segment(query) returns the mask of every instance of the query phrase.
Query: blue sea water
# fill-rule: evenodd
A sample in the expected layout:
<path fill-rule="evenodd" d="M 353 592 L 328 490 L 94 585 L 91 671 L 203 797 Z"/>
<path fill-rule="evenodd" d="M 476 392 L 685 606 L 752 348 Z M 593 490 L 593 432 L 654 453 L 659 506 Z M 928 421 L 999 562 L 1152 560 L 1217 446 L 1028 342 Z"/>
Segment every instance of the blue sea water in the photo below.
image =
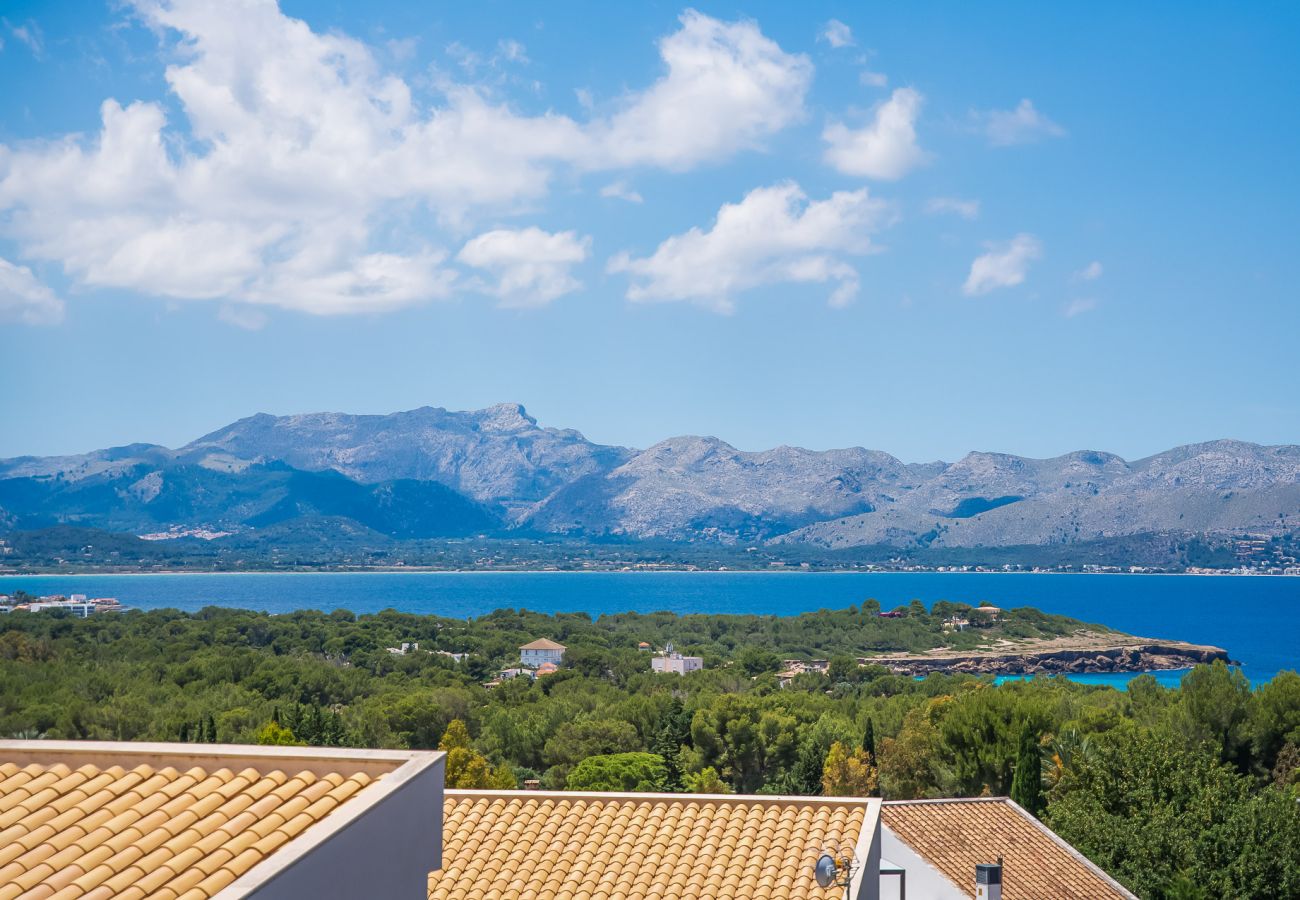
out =
<path fill-rule="evenodd" d="M 887 608 L 919 599 L 928 605 L 939 599 L 975 603 L 986 600 L 1002 607 L 1031 606 L 1144 636 L 1224 646 L 1254 682 L 1266 681 L 1282 669 L 1300 669 L 1300 577 L 922 573 L 743 573 L 737 572 L 479 573 L 384 572 L 372 573 L 199 574 L 0 576 L 0 594 L 22 589 L 35 594 L 72 593 L 114 597 L 133 608 L 171 607 L 192 611 L 211 604 L 281 613 L 302 609 L 332 610 L 342 607 L 362 614 L 387 608 L 453 617 L 472 617 L 505 607 L 554 612 L 616 613 L 657 611 L 788 615 L 820 608 L 843 608 L 873 597 Z M 1079 676 L 1077 680 L 1123 686 L 1129 676 Z M 1164 672 L 1158 677 L 1175 684 L 1181 672 Z"/>

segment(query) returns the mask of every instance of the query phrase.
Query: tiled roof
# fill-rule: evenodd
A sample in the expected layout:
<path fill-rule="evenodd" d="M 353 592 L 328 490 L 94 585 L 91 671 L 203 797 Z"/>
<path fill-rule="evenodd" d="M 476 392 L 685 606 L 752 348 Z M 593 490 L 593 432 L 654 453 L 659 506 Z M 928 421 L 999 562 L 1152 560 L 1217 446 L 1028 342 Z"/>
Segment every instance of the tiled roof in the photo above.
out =
<path fill-rule="evenodd" d="M 0 746 L 0 900 L 120 899 L 201 900 L 214 896 L 377 781 L 397 765 L 349 764 L 338 750 L 336 758 L 314 759 L 298 748 L 273 748 L 289 752 L 276 756 L 264 748 L 228 748 L 224 754 L 200 745 L 138 745 L 122 752 L 104 751 L 105 745 L 50 742 L 3 742 Z M 170 750 L 149 755 L 141 746 Z"/>
<path fill-rule="evenodd" d="M 565 646 L 556 642 L 544 638 L 535 640 L 520 647 L 521 650 L 563 650 L 567 649 Z"/>
<path fill-rule="evenodd" d="M 973 897 L 975 865 L 996 862 L 999 856 L 1003 858 L 1003 900 L 1041 900 L 1048 897 L 1063 900 L 1130 900 L 1134 896 L 1013 802 L 1005 798 L 982 798 L 969 800 L 891 801 L 882 804 L 882 823 L 957 886 Z"/>
<path fill-rule="evenodd" d="M 445 804 L 443 869 L 429 876 L 429 900 L 728 900 L 778 900 L 824 896 L 813 878 L 812 865 L 824 850 L 865 853 L 860 838 L 875 835 L 880 801 L 822 798 L 683 795 L 447 791 Z"/>

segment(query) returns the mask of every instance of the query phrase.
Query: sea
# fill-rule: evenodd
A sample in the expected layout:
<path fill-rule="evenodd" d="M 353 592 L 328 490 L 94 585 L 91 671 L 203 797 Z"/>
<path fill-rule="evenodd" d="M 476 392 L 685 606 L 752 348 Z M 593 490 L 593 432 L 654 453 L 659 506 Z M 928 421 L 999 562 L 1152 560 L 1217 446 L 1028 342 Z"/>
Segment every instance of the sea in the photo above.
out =
<path fill-rule="evenodd" d="M 810 610 L 844 608 L 874 597 L 885 609 L 919 599 L 928 606 L 935 601 L 989 602 L 1002 607 L 1030 606 L 1146 637 L 1181 640 L 1224 647 L 1254 684 L 1264 683 L 1281 670 L 1300 670 L 1300 578 L 1280 576 L 1125 575 L 1085 574 L 715 572 L 383 572 L 347 573 L 59 575 L 0 576 L 0 593 L 73 594 L 114 598 L 137 610 L 170 607 L 192 612 L 209 605 L 244 608 L 279 614 L 305 609 L 370 613 L 386 609 L 469 619 L 501 608 L 524 608 L 541 612 L 585 612 L 593 616 L 631 611 L 648 612 L 791 615 Z M 1123 688 L 1132 674 L 1071 675 L 1074 680 Z M 1175 685 L 1185 671 L 1157 672 L 1160 682 Z"/>

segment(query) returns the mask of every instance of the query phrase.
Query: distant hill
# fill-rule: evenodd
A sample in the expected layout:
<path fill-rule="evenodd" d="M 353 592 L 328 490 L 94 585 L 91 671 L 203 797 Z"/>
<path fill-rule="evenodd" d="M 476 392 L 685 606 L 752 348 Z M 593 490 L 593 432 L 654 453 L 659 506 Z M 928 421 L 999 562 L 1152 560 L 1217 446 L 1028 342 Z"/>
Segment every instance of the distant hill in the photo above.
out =
<path fill-rule="evenodd" d="M 176 450 L 143 443 L 66 457 L 26 457 L 0 461 L 0 530 L 27 530 L 69 525 L 137 535 L 175 529 L 291 534 L 299 527 L 318 541 L 339 530 L 412 540 L 474 534 L 565 535 L 581 539 L 806 545 L 832 551 L 867 548 L 1093 547 L 1138 536 L 1167 535 L 1179 540 L 1248 534 L 1268 536 L 1294 532 L 1300 512 L 1300 448 L 1224 440 L 1181 447 L 1133 462 L 1105 452 L 1081 451 L 1043 460 L 976 451 L 953 463 L 906 464 L 884 452 L 859 448 L 823 451 L 785 447 L 759 452 L 743 452 L 714 437 L 677 436 L 643 450 L 597 444 L 573 430 L 542 427 L 517 403 L 457 413 L 430 407 L 387 415 L 316 414 L 278 417 L 262 414 L 241 420 Z"/>
<path fill-rule="evenodd" d="M 280 462 L 258 463 L 222 470 L 165 458 L 104 467 L 76 478 L 63 473 L 0 479 L 0 505 L 11 530 L 32 530 L 69 525 L 136 534 L 155 534 L 175 528 L 238 532 L 331 518 L 349 520 L 377 533 L 398 539 L 448 537 L 500 529 L 501 519 L 478 503 L 437 482 L 399 479 L 364 485 L 333 471 L 305 472 Z"/>

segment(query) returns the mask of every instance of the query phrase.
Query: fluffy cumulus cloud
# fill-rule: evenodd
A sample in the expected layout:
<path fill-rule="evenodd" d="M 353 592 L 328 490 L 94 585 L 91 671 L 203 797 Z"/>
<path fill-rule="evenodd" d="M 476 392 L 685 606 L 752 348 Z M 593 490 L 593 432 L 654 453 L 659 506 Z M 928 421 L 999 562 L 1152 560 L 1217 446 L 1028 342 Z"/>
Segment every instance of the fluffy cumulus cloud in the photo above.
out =
<path fill-rule="evenodd" d="M 589 257 L 591 238 L 580 237 L 573 231 L 549 233 L 534 226 L 518 230 L 498 229 L 482 234 L 467 242 L 458 255 L 459 262 L 489 273 L 494 281 L 484 285 L 485 291 L 499 298 L 503 306 L 518 307 L 544 306 L 560 296 L 578 289 L 582 285 L 571 273 L 571 268 Z"/>
<path fill-rule="evenodd" d="M 479 217 L 525 210 L 545 197 L 558 167 L 580 172 L 646 165 L 681 170 L 749 148 L 801 117 L 812 68 L 805 58 L 785 53 L 750 21 L 726 23 L 689 11 L 659 46 L 665 72 L 645 90 L 619 97 L 605 113 L 583 122 L 552 113 L 525 115 L 474 85 L 444 83 L 433 101 L 419 102 L 408 83 L 384 70 L 369 46 L 338 33 L 323 34 L 282 13 L 272 0 L 235 0 L 221 6 L 195 0 L 135 0 L 134 13 L 163 37 L 172 61 L 164 75 L 181 115 L 169 123 L 162 103 L 104 101 L 97 133 L 0 149 L 0 215 L 24 258 L 59 263 L 76 284 L 127 289 L 162 297 L 276 306 L 320 314 L 384 311 L 451 294 L 457 273 L 422 219 L 462 233 Z"/>
<path fill-rule="evenodd" d="M 34 325 L 54 324 L 62 320 L 64 312 L 64 303 L 55 293 L 38 279 L 30 269 L 0 258 L 0 321 L 15 322 Z"/>
<path fill-rule="evenodd" d="M 855 41 L 849 26 L 840 20 L 830 19 L 823 27 L 819 35 L 819 39 L 825 41 L 835 48 L 841 48 L 853 46 Z"/>
<path fill-rule="evenodd" d="M 776 283 L 831 284 L 830 304 L 837 307 L 853 301 L 859 286 L 858 272 L 845 258 L 868 253 L 872 249 L 871 234 L 888 222 L 888 207 L 864 190 L 837 192 L 825 200 L 811 202 L 795 183 L 786 183 L 753 190 L 738 203 L 723 205 L 711 230 L 696 228 L 664 240 L 652 255 L 638 259 L 624 252 L 611 259 L 608 271 L 626 273 L 632 278 L 626 294 L 631 301 L 689 301 L 722 312 L 732 312 L 737 294 Z"/>
<path fill-rule="evenodd" d="M 1039 112 L 1029 99 L 1023 99 L 1013 110 L 991 110 L 971 113 L 978 130 L 982 131 L 991 146 L 1002 147 L 1031 143 L 1047 138 L 1064 136 L 1066 132 L 1062 127 Z"/>
<path fill-rule="evenodd" d="M 1007 242 L 987 245 L 987 252 L 976 258 L 972 263 L 968 277 L 963 286 L 963 292 L 971 296 L 985 294 L 998 288 L 1017 286 L 1025 281 L 1030 263 L 1042 256 L 1041 242 L 1032 235 L 1022 232 Z"/>
<path fill-rule="evenodd" d="M 804 97 L 812 80 L 813 68 L 806 56 L 787 54 L 751 21 L 726 23 L 690 10 L 680 17 L 681 28 L 658 43 L 667 72 L 647 90 L 624 99 L 620 108 L 605 120 L 592 123 L 587 130 L 592 142 L 588 164 L 594 167 L 652 165 L 680 171 L 706 160 L 728 156 L 741 149 L 757 146 L 762 139 L 802 118 Z"/>
<path fill-rule="evenodd" d="M 830 123 L 822 134 L 826 145 L 825 160 L 841 173 L 881 180 L 897 180 L 925 161 L 928 155 L 918 146 L 915 126 L 923 101 L 922 94 L 911 88 L 898 88 L 888 99 L 875 107 L 871 122 L 856 130 L 841 122 Z"/>

